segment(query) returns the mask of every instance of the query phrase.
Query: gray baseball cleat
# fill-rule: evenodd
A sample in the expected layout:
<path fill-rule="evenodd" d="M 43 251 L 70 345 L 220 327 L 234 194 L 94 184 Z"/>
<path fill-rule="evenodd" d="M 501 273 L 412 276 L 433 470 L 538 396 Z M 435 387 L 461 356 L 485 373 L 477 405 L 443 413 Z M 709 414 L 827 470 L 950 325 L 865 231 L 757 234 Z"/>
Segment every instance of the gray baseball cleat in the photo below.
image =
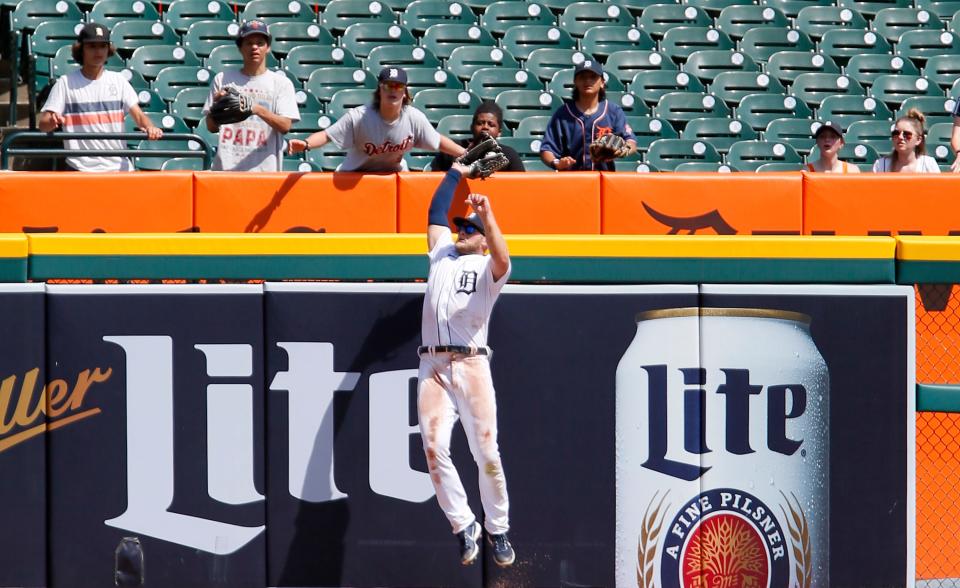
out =
<path fill-rule="evenodd" d="M 476 560 L 479 552 L 479 548 L 477 541 L 481 535 L 481 529 L 478 523 L 474 521 L 457 535 L 460 545 L 461 564 L 465 566 L 470 565 Z"/>
<path fill-rule="evenodd" d="M 515 552 L 506 534 L 488 535 L 488 541 L 492 547 L 493 551 L 493 556 L 496 564 L 501 567 L 506 567 L 512 565 L 515 560 Z"/>

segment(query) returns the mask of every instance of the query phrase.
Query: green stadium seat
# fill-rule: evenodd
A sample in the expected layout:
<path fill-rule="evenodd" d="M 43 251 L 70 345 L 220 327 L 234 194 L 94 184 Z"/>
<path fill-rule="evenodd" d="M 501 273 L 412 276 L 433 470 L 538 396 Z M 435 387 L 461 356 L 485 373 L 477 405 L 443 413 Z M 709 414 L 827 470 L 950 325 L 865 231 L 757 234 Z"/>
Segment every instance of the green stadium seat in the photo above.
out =
<path fill-rule="evenodd" d="M 660 43 L 662 52 L 678 63 L 685 61 L 692 52 L 704 50 L 731 50 L 735 48 L 735 43 L 727 34 L 713 28 L 703 27 L 676 27 L 667 31 Z"/>
<path fill-rule="evenodd" d="M 851 165 L 856 165 L 862 172 L 872 172 L 872 167 L 875 161 L 881 157 L 877 150 L 868 145 L 855 143 L 845 140 L 845 144 L 841 148 L 838 153 L 838 158 L 843 161 Z M 819 159 L 819 150 L 814 144 L 806 160 L 811 163 Z M 889 152 L 889 131 L 887 140 L 888 146 L 885 152 Z"/>
<path fill-rule="evenodd" d="M 753 4 L 753 0 L 687 0 L 687 4 L 703 9 L 712 16 L 718 15 L 725 9 L 736 6 L 744 6 Z"/>
<path fill-rule="evenodd" d="M 78 29 L 83 23 L 63 20 L 54 20 L 39 24 L 36 30 L 29 36 L 29 52 L 33 69 L 34 79 L 33 89 L 38 91 L 52 81 L 51 74 L 52 68 L 51 61 L 56 55 L 59 48 L 71 46 L 76 39 Z"/>
<path fill-rule="evenodd" d="M 763 164 L 756 168 L 755 173 L 765 173 L 769 172 L 776 173 L 789 172 L 802 171 L 806 168 L 800 163 L 773 162 L 769 163 Z"/>
<path fill-rule="evenodd" d="M 470 7 L 475 13 L 480 14 L 483 12 L 498 0 L 463 0 L 463 3 Z M 398 0 L 390 0 L 393 2 Z M 399 0 L 400 1 L 405 2 L 405 0 Z"/>
<path fill-rule="evenodd" d="M 902 34 L 910 30 L 923 29 L 941 30 L 945 29 L 944 22 L 928 11 L 907 7 L 899 7 L 897 8 L 886 8 L 879 11 L 873 19 L 873 30 L 891 43 L 896 43 Z"/>
<path fill-rule="evenodd" d="M 179 43 L 180 38 L 172 28 L 159 21 L 132 20 L 120 21 L 112 27 L 110 38 L 120 54 L 125 58 L 130 56 L 135 49 L 147 45 L 171 45 Z"/>
<path fill-rule="evenodd" d="M 763 140 L 787 144 L 794 148 L 800 155 L 807 155 L 815 141 L 813 137 L 814 130 L 820 123 L 808 119 L 791 117 L 775 119 L 769 122 L 763 134 Z"/>
<path fill-rule="evenodd" d="M 906 115 L 911 108 L 915 108 L 923 112 L 926 118 L 926 125 L 931 126 L 938 123 L 952 123 L 953 119 L 952 112 L 955 105 L 955 100 L 950 98 L 929 96 L 918 96 L 905 99 L 895 114 L 896 119 Z"/>
<path fill-rule="evenodd" d="M 528 159 L 522 160 L 524 167 L 525 171 L 534 171 L 549 172 L 556 171 L 549 166 L 542 162 L 542 160 L 538 158 L 534 159 Z"/>
<path fill-rule="evenodd" d="M 372 90 L 365 88 L 351 88 L 337 91 L 330 99 L 325 112 L 332 117 L 338 120 L 344 116 L 348 111 L 356 107 L 366 104 L 371 104 L 372 100 Z"/>
<path fill-rule="evenodd" d="M 229 22 L 235 20 L 235 15 L 229 5 L 221 0 L 175 0 L 166 7 L 163 16 L 163 21 L 181 35 L 185 34 L 192 23 L 203 20 L 221 20 Z"/>
<path fill-rule="evenodd" d="M 674 138 L 665 138 L 656 140 L 650 143 L 644 157 L 644 161 L 657 170 L 662 171 L 672 171 L 681 164 L 693 162 L 718 164 L 722 161 L 720 155 L 712 145 L 703 141 Z"/>
<path fill-rule="evenodd" d="M 374 75 L 365 69 L 349 67 L 320 67 L 313 70 L 303 87 L 323 102 L 330 101 L 335 93 L 345 89 L 362 89 L 366 91 L 368 96 L 372 96 L 372 92 L 377 86 L 377 81 Z"/>
<path fill-rule="evenodd" d="M 147 113 L 153 123 L 167 133 L 192 133 L 193 131 L 187 123 L 181 118 L 175 115 L 163 113 Z M 124 132 L 130 133 L 141 132 L 133 118 L 128 116 L 124 118 Z M 126 141 L 128 148 L 137 148 L 142 139 L 133 139 Z"/>
<path fill-rule="evenodd" d="M 611 54 L 618 51 L 635 49 L 639 50 L 648 49 L 655 49 L 656 44 L 648 34 L 635 26 L 599 25 L 588 30 L 581 41 L 583 51 L 594 56 L 599 59 L 604 60 Z"/>
<path fill-rule="evenodd" d="M 207 68 L 216 73 L 229 69 L 241 69 L 243 61 L 239 50 L 235 44 L 214 46 L 204 61 Z M 272 54 L 268 53 L 265 58 L 265 62 L 268 69 L 277 69 L 279 66 L 279 62 Z"/>
<path fill-rule="evenodd" d="M 72 57 L 72 49 L 70 45 L 59 48 L 56 54 L 50 61 L 50 79 L 54 80 L 75 70 L 80 68 L 80 65 L 75 62 Z M 127 69 L 124 60 L 116 54 L 108 60 L 104 68 L 114 71 L 122 71 Z"/>
<path fill-rule="evenodd" d="M 949 21 L 960 9 L 960 0 L 916 0 L 916 8 L 926 10 L 934 14 L 938 18 L 943 21 Z"/>
<path fill-rule="evenodd" d="M 818 118 L 822 120 L 828 120 L 845 129 L 855 122 L 866 120 L 892 120 L 892 112 L 882 101 L 873 97 L 851 96 L 829 96 L 822 101 L 818 113 Z"/>
<path fill-rule="evenodd" d="M 323 171 L 322 168 L 313 162 L 300 159 L 285 157 L 281 163 L 281 171 L 291 173 L 310 173 Z"/>
<path fill-rule="evenodd" d="M 417 93 L 413 100 L 413 106 L 423 111 L 432 124 L 436 125 L 444 116 L 452 114 L 461 114 L 472 115 L 477 107 L 481 104 L 481 99 L 471 92 L 463 90 L 447 89 L 426 89 Z"/>
<path fill-rule="evenodd" d="M 825 97 L 833 95 L 844 95 L 865 96 L 865 90 L 857 81 L 841 74 L 817 73 L 802 73 L 795 78 L 791 87 L 791 94 L 812 108 L 817 108 Z"/>
<path fill-rule="evenodd" d="M 452 2 L 445 0 L 413 0 L 400 14 L 400 24 L 407 28 L 417 36 L 422 36 L 426 29 L 433 25 L 442 24 L 473 25 L 477 23 L 476 17 L 470 8 L 459 2 Z"/>
<path fill-rule="evenodd" d="M 807 34 L 813 39 L 819 40 L 827 31 L 838 29 L 848 29 L 867 30 L 868 22 L 857 10 L 849 8 L 836 6 L 807 6 L 800 11 L 796 18 L 795 26 L 799 30 Z"/>
<path fill-rule="evenodd" d="M 203 171 L 203 160 L 198 158 L 176 157 L 178 158 L 170 158 L 166 160 L 161 164 L 160 171 Z"/>
<path fill-rule="evenodd" d="M 537 49 L 550 47 L 557 48 L 576 48 L 576 41 L 566 32 L 554 26 L 542 25 L 517 25 L 506 31 L 501 44 L 506 49 L 515 57 L 521 61 L 526 60 L 530 53 Z"/>
<path fill-rule="evenodd" d="M 306 161 L 318 167 L 323 171 L 332 172 L 337 170 L 338 166 L 342 164 L 347 156 L 346 150 L 340 148 L 331 141 L 320 148 L 308 151 L 306 155 Z"/>
<path fill-rule="evenodd" d="M 772 27 L 761 27 L 746 32 L 740 42 L 740 50 L 757 62 L 766 63 L 772 55 L 780 51 L 814 51 L 815 46 L 811 38 L 807 34 L 795 29 Z"/>
<path fill-rule="evenodd" d="M 792 84 L 795 78 L 801 73 L 840 73 L 841 69 L 831 57 L 820 54 L 804 51 L 781 51 L 771 55 L 764 71 L 785 85 Z"/>
<path fill-rule="evenodd" d="M 147 152 L 157 150 L 169 150 L 173 149 L 192 150 L 198 150 L 202 147 L 196 142 L 180 141 L 158 141 L 142 140 L 137 146 L 137 151 Z M 170 158 L 166 157 L 135 156 L 134 159 L 134 167 L 139 170 L 148 171 L 160 171 L 163 165 Z"/>
<path fill-rule="evenodd" d="M 876 78 L 882 75 L 902 74 L 907 75 L 919 75 L 919 71 L 912 61 L 898 56 L 866 54 L 852 56 L 845 66 L 846 74 L 866 87 L 872 86 Z"/>
<path fill-rule="evenodd" d="M 418 149 L 414 149 L 403 154 L 403 158 L 406 163 L 409 170 L 412 171 L 421 171 L 428 170 L 429 167 L 437 152 Z"/>
<path fill-rule="evenodd" d="M 881 75 L 876 78 L 870 89 L 870 95 L 895 110 L 903 100 L 916 96 L 943 96 L 943 92 L 936 84 L 921 76 L 900 74 L 898 75 Z"/>
<path fill-rule="evenodd" d="M 294 48 L 303 45 L 321 45 L 332 46 L 336 43 L 334 37 L 325 29 L 313 22 L 296 22 L 280 21 L 267 26 L 272 38 L 271 51 L 275 56 L 283 58 Z"/>
<path fill-rule="evenodd" d="M 496 97 L 495 102 L 503 110 L 505 122 L 515 128 L 525 117 L 541 115 L 550 115 L 563 104 L 560 98 L 552 94 L 535 90 L 507 90 L 502 92 Z"/>
<path fill-rule="evenodd" d="M 891 131 L 893 127 L 893 123 L 887 120 L 883 121 L 877 120 L 865 120 L 852 123 L 846 130 L 845 135 L 845 142 L 849 144 L 861 144 L 868 145 L 880 153 L 889 152 L 891 149 Z"/>
<path fill-rule="evenodd" d="M 437 124 L 437 130 L 440 134 L 452 138 L 450 139 L 458 140 L 472 137 L 472 124 L 473 118 L 472 114 L 460 114 L 458 115 L 450 115 L 442 117 Z"/>
<path fill-rule="evenodd" d="M 637 147 L 639 152 L 646 152 L 650 144 L 655 140 L 670 138 L 674 139 L 679 137 L 678 133 L 669 122 L 659 118 L 650 116 L 627 116 L 627 122 L 637 139 Z"/>
<path fill-rule="evenodd" d="M 681 128 L 689 121 L 696 118 L 711 117 L 725 118 L 730 116 L 730 110 L 723 102 L 712 95 L 700 92 L 673 92 L 662 95 L 653 112 L 660 118 L 668 121 L 677 128 Z"/>
<path fill-rule="evenodd" d="M 494 47 L 496 43 L 490 33 L 476 25 L 458 24 L 436 24 L 427 29 L 422 39 L 421 45 L 430 50 L 439 58 L 448 59 L 454 50 L 460 47 L 471 46 Z M 506 48 L 512 53 L 511 49 Z"/>
<path fill-rule="evenodd" d="M 566 7 L 575 0 L 538 0 L 540 4 L 546 7 L 556 14 L 560 14 Z"/>
<path fill-rule="evenodd" d="M 525 70 L 502 67 L 490 67 L 476 70 L 467 84 L 467 89 L 482 99 L 494 100 L 501 91 L 517 89 L 537 90 L 543 87 L 534 75 Z"/>
<path fill-rule="evenodd" d="M 189 26 L 183 37 L 183 46 L 202 58 L 208 57 L 214 48 L 225 45 L 236 47 L 235 40 L 239 30 L 239 25 L 234 22 L 209 20 L 195 22 Z"/>
<path fill-rule="evenodd" d="M 739 171 L 724 163 L 702 162 L 688 162 L 681 163 L 674 168 L 674 173 L 729 173 L 735 171 Z"/>
<path fill-rule="evenodd" d="M 34 31 L 40 24 L 56 20 L 76 23 L 84 20 L 84 15 L 74 2 L 70 0 L 25 0 L 18 3 L 10 15 L 10 30 L 20 35 L 28 34 Z"/>
<path fill-rule="evenodd" d="M 694 6 L 675 4 L 655 4 L 646 8 L 638 18 L 638 26 L 655 39 L 660 39 L 670 30 L 678 26 L 695 27 L 705 27 L 713 25 L 713 20 L 705 11 Z"/>
<path fill-rule="evenodd" d="M 389 44 L 412 45 L 418 42 L 410 31 L 404 27 L 390 22 L 361 22 L 349 26 L 343 33 L 341 39 L 341 45 L 358 58 L 366 58 L 371 50 L 382 45 Z"/>
<path fill-rule="evenodd" d="M 365 65 L 368 70 L 375 73 L 386 67 L 399 67 L 403 68 L 420 67 L 438 68 L 442 66 L 441 61 L 428 49 L 413 45 L 387 45 L 372 49 L 366 60 Z"/>
<path fill-rule="evenodd" d="M 767 6 L 747 5 L 735 5 L 722 9 L 716 21 L 716 28 L 724 32 L 734 39 L 740 39 L 748 30 L 759 27 L 771 26 L 776 27 L 787 27 L 791 23 L 779 9 Z"/>
<path fill-rule="evenodd" d="M 574 87 L 574 72 L 571 68 L 555 72 L 552 79 L 546 85 L 548 91 L 562 97 L 567 97 L 572 95 L 572 91 Z M 608 94 L 612 91 L 621 92 L 625 90 L 625 86 L 616 78 L 605 74 L 605 86 Z"/>
<path fill-rule="evenodd" d="M 891 55 L 892 51 L 890 44 L 881 36 L 872 31 L 868 31 L 848 29 L 835 29 L 824 34 L 819 44 L 820 52 L 834 59 L 838 64 L 843 65 L 853 56 L 865 54 Z"/>
<path fill-rule="evenodd" d="M 721 154 L 725 154 L 733 143 L 741 141 L 755 140 L 759 138 L 759 134 L 748 125 L 744 125 L 741 121 L 722 118 L 699 118 L 689 121 L 679 136 L 683 139 L 700 140 L 709 143 Z"/>
<path fill-rule="evenodd" d="M 294 121 L 289 132 L 296 133 L 304 133 L 311 134 L 329 128 L 335 122 L 331 116 L 321 113 L 308 113 L 300 112 L 300 121 Z"/>
<path fill-rule="evenodd" d="M 629 11 L 632 16 L 638 17 L 648 8 L 653 5 L 662 4 L 665 0 L 608 0 L 608 1 L 621 7 Z"/>
<path fill-rule="evenodd" d="M 349 26 L 360 23 L 385 23 L 390 24 L 395 22 L 395 16 L 390 8 L 377 0 L 331 0 L 322 12 L 320 23 L 335 35 L 343 34 Z"/>
<path fill-rule="evenodd" d="M 317 16 L 310 5 L 299 0 L 251 0 L 245 5 L 239 21 L 260 20 L 268 25 L 279 22 L 297 22 L 316 23 Z"/>
<path fill-rule="evenodd" d="M 765 93 L 747 95 L 741 101 L 736 111 L 736 118 L 748 125 L 755 130 L 761 131 L 767 128 L 771 121 L 782 118 L 812 118 L 812 110 L 795 97 L 782 94 L 771 94 Z"/>
<path fill-rule="evenodd" d="M 291 50 L 283 62 L 283 69 L 304 83 L 316 69 L 322 67 L 348 67 L 357 69 L 361 67 L 360 61 L 347 49 L 323 45 L 302 45 Z"/>
<path fill-rule="evenodd" d="M 528 117 L 520 121 L 513 135 L 519 137 L 542 138 L 543 137 L 551 117 L 547 115 L 537 115 Z"/>
<path fill-rule="evenodd" d="M 477 71 L 484 68 L 492 68 L 501 67 L 507 69 L 519 69 L 519 62 L 508 52 L 498 47 L 464 46 L 455 48 L 451 53 L 447 61 L 447 69 L 462 81 L 470 80 Z"/>
<path fill-rule="evenodd" d="M 480 18 L 481 27 L 497 38 L 503 37 L 507 30 L 518 25 L 545 25 L 550 26 L 556 24 L 556 19 L 549 9 L 542 5 L 535 2 L 524 2 L 513 0 L 501 0 L 490 4 L 483 12 Z"/>
<path fill-rule="evenodd" d="M 618 5 L 606 2 L 588 2 L 580 1 L 568 4 L 559 17 L 559 24 L 561 28 L 576 38 L 583 38 L 587 31 L 596 26 L 609 25 L 630 26 L 634 24 L 634 19 L 628 10 L 625 10 Z"/>
<path fill-rule="evenodd" d="M 777 8 L 783 12 L 789 18 L 796 18 L 803 9 L 812 6 L 820 6 L 826 4 L 821 0 L 760 0 L 760 4 L 764 6 L 769 6 Z"/>
<path fill-rule="evenodd" d="M 705 91 L 703 84 L 695 77 L 683 71 L 677 71 L 657 70 L 637 73 L 630 84 L 631 92 L 646 104 L 652 107 L 657 104 L 663 95 L 673 92 L 696 92 L 701 93 Z"/>
<path fill-rule="evenodd" d="M 789 144 L 769 141 L 742 141 L 731 144 L 724 160 L 739 171 L 755 171 L 760 166 L 767 163 L 792 163 L 801 164 L 803 159 Z"/>
<path fill-rule="evenodd" d="M 170 106 L 170 113 L 179 116 L 194 126 L 203 119 L 203 106 L 209 94 L 209 88 L 197 87 L 189 87 L 181 90 L 176 96 Z"/>
<path fill-rule="evenodd" d="M 543 83 L 549 82 L 557 72 L 568 71 L 572 73 L 575 66 L 582 61 L 595 59 L 591 56 L 586 55 L 578 50 L 570 48 L 541 48 L 533 51 L 529 54 L 525 63 L 525 68 Z"/>
<path fill-rule="evenodd" d="M 112 29 L 119 22 L 132 19 L 140 19 L 154 21 L 160 18 L 157 10 L 152 3 L 141 0 L 98 0 L 93 5 L 88 15 L 88 20 L 102 24 Z"/>
<path fill-rule="evenodd" d="M 780 82 L 766 74 L 762 73 L 739 71 L 728 71 L 717 74 L 715 78 L 710 85 L 710 92 L 730 106 L 737 106 L 746 95 L 768 92 L 779 94 L 787 93 L 784 86 Z"/>
<path fill-rule="evenodd" d="M 219 145 L 219 134 L 210 132 L 202 122 L 194 127 L 192 131 L 193 134 L 197 135 L 206 142 L 208 146 L 210 146 L 215 155 Z"/>
<path fill-rule="evenodd" d="M 151 88 L 151 84 L 138 72 L 129 68 L 125 68 L 120 70 L 121 76 L 122 74 L 136 91 Z"/>
<path fill-rule="evenodd" d="M 298 87 L 295 83 L 295 96 L 299 112 L 303 116 L 309 114 L 322 113 L 325 109 L 319 99 L 308 90 Z"/>
<path fill-rule="evenodd" d="M 153 88 L 166 102 L 173 102 L 180 90 L 189 87 L 200 87 L 209 89 L 213 74 L 210 70 L 193 66 L 169 66 L 159 71 L 156 78 L 152 83 Z"/>
<path fill-rule="evenodd" d="M 955 159 L 955 155 L 951 145 L 951 140 L 953 129 L 953 123 L 938 123 L 930 126 L 927 130 L 926 144 L 927 154 L 935 158 L 940 166 L 942 171 L 948 171 L 951 165 Z"/>
<path fill-rule="evenodd" d="M 896 54 L 914 61 L 921 68 L 928 58 L 940 55 L 960 55 L 960 38 L 955 33 L 947 31 L 925 30 L 912 30 L 902 34 L 895 48 Z"/>
<path fill-rule="evenodd" d="M 871 19 L 880 11 L 887 8 L 908 7 L 913 4 L 912 0 L 837 0 L 839 6 L 855 9 L 869 19 Z"/>
<path fill-rule="evenodd" d="M 642 101 L 637 98 L 632 92 L 626 91 L 606 91 L 606 99 L 610 102 L 619 105 L 627 116 L 645 116 L 651 114 L 651 109 Z"/>
<path fill-rule="evenodd" d="M 696 77 L 702 82 L 709 84 L 720 74 L 730 72 L 751 73 L 760 71 L 759 66 L 748 56 L 738 51 L 708 49 L 693 52 L 687 59 L 682 68 L 686 72 Z"/>
<path fill-rule="evenodd" d="M 502 144 L 512 148 L 517 152 L 521 159 L 535 159 L 539 157 L 541 142 L 542 137 L 522 137 L 515 136 L 497 139 Z"/>
<path fill-rule="evenodd" d="M 645 50 L 628 50 L 615 52 L 609 56 L 604 67 L 606 73 L 624 83 L 629 83 L 640 71 L 678 70 L 678 66 L 670 59 L 663 54 L 655 51 Z"/>
<path fill-rule="evenodd" d="M 148 45 L 136 49 L 127 62 L 130 68 L 139 72 L 147 79 L 153 79 L 164 67 L 185 65 L 194 66 L 201 66 L 202 62 L 192 50 L 175 45 Z"/>
<path fill-rule="evenodd" d="M 463 86 L 458 79 L 449 73 L 445 69 L 434 67 L 406 67 L 408 78 L 407 86 L 412 96 L 418 92 L 425 89 L 461 89 Z"/>
<path fill-rule="evenodd" d="M 953 84 L 949 90 L 948 90 L 947 94 L 950 98 L 957 99 L 960 95 L 960 84 L 956 83 L 960 80 L 955 80 Z"/>

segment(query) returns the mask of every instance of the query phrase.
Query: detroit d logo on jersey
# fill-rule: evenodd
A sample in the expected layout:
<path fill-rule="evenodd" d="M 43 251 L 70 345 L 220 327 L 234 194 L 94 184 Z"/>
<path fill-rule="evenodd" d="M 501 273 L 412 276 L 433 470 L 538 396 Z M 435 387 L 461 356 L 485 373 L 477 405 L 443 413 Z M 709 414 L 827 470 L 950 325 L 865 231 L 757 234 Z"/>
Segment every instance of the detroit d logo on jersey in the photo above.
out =
<path fill-rule="evenodd" d="M 456 278 L 457 293 L 473 294 L 476 290 L 477 279 L 478 275 L 476 271 L 461 271 Z"/>

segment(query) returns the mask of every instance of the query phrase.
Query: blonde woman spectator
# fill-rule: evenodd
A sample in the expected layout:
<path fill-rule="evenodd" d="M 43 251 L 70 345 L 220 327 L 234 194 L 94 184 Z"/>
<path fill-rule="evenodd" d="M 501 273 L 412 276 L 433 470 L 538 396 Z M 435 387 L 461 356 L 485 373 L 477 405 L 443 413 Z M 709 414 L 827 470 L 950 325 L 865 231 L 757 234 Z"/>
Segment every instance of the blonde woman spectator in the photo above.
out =
<path fill-rule="evenodd" d="M 807 171 L 830 173 L 859 173 L 860 171 L 858 167 L 839 160 L 838 155 L 845 143 L 842 129 L 835 123 L 828 121 L 818 127 L 813 134 L 819 154 L 817 161 L 806 164 Z"/>
<path fill-rule="evenodd" d="M 874 172 L 938 173 L 941 171 L 935 159 L 926 155 L 925 142 L 925 116 L 918 109 L 910 109 L 906 115 L 898 119 L 891 134 L 893 146 L 892 153 L 876 161 L 873 167 Z"/>

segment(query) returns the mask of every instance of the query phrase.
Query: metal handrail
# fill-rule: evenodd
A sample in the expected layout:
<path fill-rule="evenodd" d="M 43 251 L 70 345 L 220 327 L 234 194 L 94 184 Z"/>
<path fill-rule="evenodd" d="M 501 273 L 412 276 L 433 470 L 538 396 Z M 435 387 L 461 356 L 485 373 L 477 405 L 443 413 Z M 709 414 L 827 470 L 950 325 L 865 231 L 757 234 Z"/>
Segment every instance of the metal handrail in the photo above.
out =
<path fill-rule="evenodd" d="M 79 139 L 123 140 L 148 140 L 147 134 L 143 132 L 106 133 L 98 132 L 53 132 L 49 133 L 29 130 L 13 131 L 5 136 L 0 147 L 0 169 L 7 170 L 10 156 L 35 157 L 66 156 L 91 156 L 158 157 L 188 157 L 203 158 L 203 169 L 209 169 L 213 158 L 212 149 L 204 138 L 192 133 L 165 133 L 160 140 L 195 141 L 201 145 L 199 150 L 181 149 L 172 149 L 142 150 L 134 148 L 85 150 L 57 148 L 36 148 L 16 147 L 10 146 L 18 140 L 43 138 L 68 140 Z"/>

